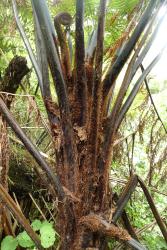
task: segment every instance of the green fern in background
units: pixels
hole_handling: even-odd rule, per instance
[[[119,0],[112,0],[114,1],[110,1],[110,4],[113,9],[119,11],[120,14],[128,14],[128,12],[131,12],[139,1],[140,0],[123,0],[125,1]]]

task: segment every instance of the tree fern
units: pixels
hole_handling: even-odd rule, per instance
[[[133,10],[133,9],[136,5],[137,3],[138,5],[139,0],[123,0],[125,1],[119,0],[112,0],[114,1],[109,1],[111,2],[110,4],[112,8],[122,14],[125,14]]]

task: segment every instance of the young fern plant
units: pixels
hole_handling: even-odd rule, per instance
[[[58,241],[58,235],[53,227],[53,223],[52,222],[44,221],[41,222],[41,221],[37,219],[33,221],[31,225],[34,231],[37,232],[38,235],[40,239],[42,247],[45,249],[46,249],[56,244],[56,241]],[[1,246],[1,250],[16,250],[18,246],[20,246],[27,249],[36,249],[35,246],[35,244],[25,230],[24,231],[20,233],[15,237],[14,237],[10,235],[5,237],[2,241]]]

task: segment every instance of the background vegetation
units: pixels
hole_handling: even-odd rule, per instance
[[[110,179],[113,192],[120,193],[127,182],[131,170],[134,169],[138,175],[142,177],[145,182],[148,186],[151,194],[162,217],[166,224],[167,214],[167,185],[166,181],[167,173],[167,133],[158,118],[147,91],[144,82],[119,131],[114,147],[114,160],[111,166]],[[55,161],[53,154],[51,138],[46,118],[46,112],[42,102],[40,94],[37,90],[37,80],[33,69],[23,43],[16,26],[11,6],[10,1],[6,0],[0,0],[0,72],[2,76],[12,58],[16,55],[20,55],[26,57],[31,72],[25,77],[18,91],[11,108],[12,112],[26,133],[38,147],[48,162],[53,165]],[[8,131],[10,146],[10,161],[9,184],[11,193],[18,205],[31,222],[38,219],[56,222],[56,215],[55,211],[56,203],[52,202],[50,195],[45,188],[43,184],[36,176],[34,169],[35,163],[8,126]],[[147,203],[140,189],[138,187],[126,209],[138,236],[147,247],[151,250],[165,250],[167,247],[150,211]],[[108,59],[112,56],[112,46],[121,39],[123,32],[127,26],[129,15],[138,1],[136,0],[123,1],[119,0],[108,1],[105,37],[105,64],[107,68]],[[151,73],[148,80],[152,96],[158,109],[159,114],[163,121],[165,127],[167,128],[167,114],[166,101],[165,97],[167,93],[167,81],[162,82],[153,75]],[[24,25],[25,30],[33,48],[35,48],[33,29],[32,9],[28,0],[18,0],[19,11],[21,20]],[[98,0],[86,0],[85,25],[85,40],[86,42],[97,21]],[[67,11],[75,18],[75,0],[49,0],[49,6],[53,17],[61,11]],[[121,245],[110,241],[109,246],[113,249],[124,249]],[[74,25],[71,26],[72,43],[74,43]],[[17,224],[15,230],[18,233],[22,231]]]

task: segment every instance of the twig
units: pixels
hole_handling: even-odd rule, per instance
[[[55,226],[57,222],[56,221],[51,211],[50,210],[50,209],[47,203],[43,197],[42,195],[42,199],[51,217],[54,221],[55,224]],[[60,236],[57,232],[56,230],[55,232],[58,237],[60,237]]]
[[[111,175],[109,178],[110,181],[120,183],[118,184],[126,185],[127,183],[127,182],[124,178],[124,180],[113,178]],[[162,192],[153,187],[150,187],[151,191],[151,192],[155,192],[162,195],[167,196],[167,193]]]
[[[42,216],[45,221],[46,219],[46,218],[41,209],[40,208],[31,194],[30,192],[29,195],[30,197],[37,209],[40,213]]]
[[[159,114],[153,99],[148,85],[148,81],[146,77],[144,81],[145,82],[146,88],[148,92],[150,99],[156,113],[158,118],[162,125],[164,129],[166,134],[167,134],[167,130]],[[141,69],[143,73],[145,69],[144,68],[142,64],[140,66]]]
[[[50,209],[47,203],[43,197],[42,195],[41,199],[42,197],[42,200],[44,203],[49,213],[55,224],[56,226],[56,221],[51,211],[50,210]],[[59,237],[59,234],[58,235]]]
[[[14,215],[17,218],[18,222],[22,225],[29,235],[34,242],[36,246],[39,250],[43,250],[43,246],[42,248],[40,241],[38,237],[32,229],[30,225],[22,213],[18,208],[15,203],[7,192],[0,183],[0,197],[4,203],[4,204]]]
[[[141,234],[146,230],[153,226],[157,223],[156,220],[146,225],[142,228],[136,231],[137,236],[138,235]],[[165,220],[165,217],[162,217],[162,220]]]
[[[34,95],[24,94],[15,94],[8,92],[0,91],[0,94],[10,95],[13,96],[26,97],[36,97]]]
[[[16,196],[14,192],[13,193],[13,197],[14,195],[15,202],[19,210],[22,212],[22,210]]]

